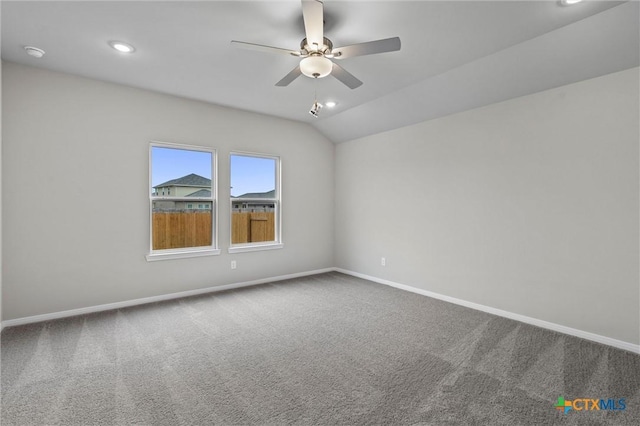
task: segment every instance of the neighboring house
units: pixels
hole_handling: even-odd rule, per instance
[[[202,200],[194,200],[193,202],[185,201],[180,202],[176,202],[176,209],[185,210],[211,210],[211,202]],[[211,189],[201,189],[193,193],[186,195],[186,197],[201,198],[211,198]]]
[[[162,183],[153,187],[153,197],[165,197],[170,199],[159,199],[153,200],[153,211],[194,211],[211,210],[212,206],[211,201],[200,199],[202,198],[211,198],[211,180],[195,174],[191,174]],[[275,198],[275,190],[257,193],[246,193],[236,197],[232,196],[232,208],[234,212],[271,212],[275,210],[275,203],[270,200]],[[186,200],[175,200],[172,198],[194,198],[194,201]]]
[[[182,177],[168,181],[153,187],[154,189],[154,196],[186,197],[202,189],[211,190],[211,180],[193,173]],[[206,196],[210,196],[210,193]]]
[[[153,187],[154,191],[152,196],[177,198],[186,197],[193,197],[194,201],[178,200],[153,200],[153,211],[174,211],[211,210],[211,201],[196,199],[199,198],[211,198],[211,180],[196,174],[190,174],[185,176],[165,182]]]
[[[232,196],[232,210],[235,212],[272,212],[275,208],[275,203],[268,200],[275,198],[275,190],[271,190],[271,191],[259,193],[248,193],[235,197]]]

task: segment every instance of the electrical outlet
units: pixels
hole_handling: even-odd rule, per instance
[[[381,266],[386,266],[386,259],[387,258],[383,257],[381,259]]]
[[[236,261],[234,260],[232,260],[231,263],[231,269],[236,269],[237,265]]]

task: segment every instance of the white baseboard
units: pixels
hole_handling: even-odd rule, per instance
[[[131,300],[88,307],[38,315],[2,321],[1,326],[2,328],[46,321],[63,318],[87,314],[117,309],[186,297],[234,289],[279,281],[334,271],[334,268],[321,269],[255,280],[193,290],[186,291]]]
[[[451,303],[499,316],[569,335],[600,343],[635,353],[640,354],[640,345],[635,344],[580,330],[538,319],[467,301],[421,289],[379,278],[339,268],[334,268],[335,271],[356,277],[408,291]]]

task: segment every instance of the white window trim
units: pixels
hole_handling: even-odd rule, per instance
[[[152,253],[146,254],[146,260],[150,262],[153,261],[177,259],[198,257],[219,255],[221,253],[220,249],[205,248],[200,250],[196,249],[176,249],[160,250],[156,250]]]
[[[277,243],[272,242],[270,243],[265,243],[259,242],[261,243],[256,243],[236,244],[228,249],[228,253],[236,253],[247,252],[268,250],[281,249],[285,246],[283,243]]]
[[[229,166],[230,164],[232,155],[248,156],[275,160],[276,167],[275,174],[276,181],[275,190],[276,198],[245,199],[251,201],[264,201],[274,203],[276,215],[275,220],[275,241],[267,242],[246,243],[236,244],[232,244],[232,226],[233,200],[239,200],[230,196],[229,215],[229,223],[230,225],[228,253],[236,253],[257,251],[281,249],[285,246],[282,240],[282,212],[281,208],[282,202],[282,194],[281,187],[282,183],[281,174],[282,165],[280,156],[261,153],[237,151],[231,151],[229,154]],[[229,174],[231,171],[231,167],[229,167]]]
[[[218,183],[218,162],[217,151],[210,147],[180,144],[156,141],[151,141],[149,145],[148,161],[149,183],[148,193],[149,195],[149,251],[145,257],[148,262],[155,261],[197,257],[217,255],[221,252],[218,245],[218,205],[217,201],[218,197],[217,191]],[[152,147],[168,148],[197,151],[211,153],[212,161],[211,167],[212,173],[211,198],[199,197],[188,197],[152,196]],[[212,245],[208,246],[155,250],[152,249],[153,223],[152,217],[153,211],[153,201],[158,200],[187,201],[206,201],[211,202],[212,228]]]

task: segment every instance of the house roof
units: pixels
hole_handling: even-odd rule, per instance
[[[211,191],[207,189],[202,189],[187,195],[186,197],[210,197],[211,195]]]
[[[183,186],[204,187],[211,188],[211,180],[198,175],[193,173],[176,179],[170,180],[161,184],[154,186],[154,188],[170,186]]]
[[[271,191],[256,193],[246,193],[242,195],[233,198],[275,198],[275,190],[271,190]]]

